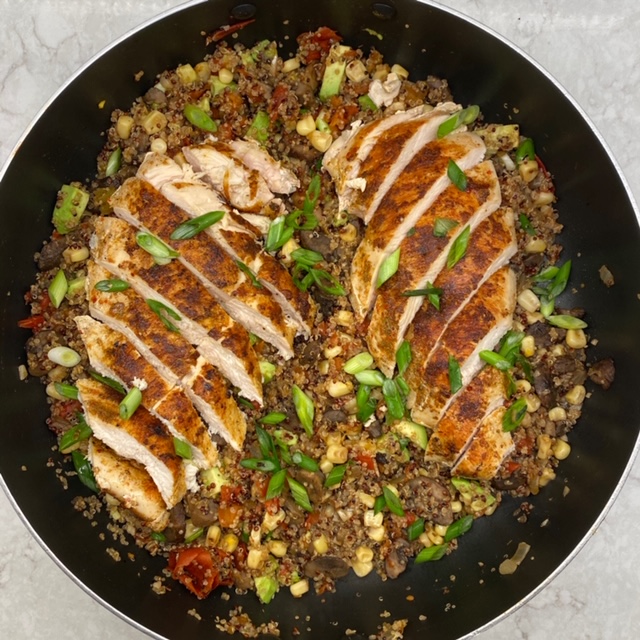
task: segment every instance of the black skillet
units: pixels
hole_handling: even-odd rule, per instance
[[[363,638],[376,631],[382,620],[409,619],[405,637],[459,638],[480,629],[533,594],[576,553],[603,515],[626,472],[636,446],[640,422],[640,399],[635,382],[640,353],[639,331],[640,243],[638,220],[631,197],[606,150],[574,104],[546,74],[507,43],[477,25],[436,6],[408,0],[374,3],[367,0],[326,0],[314,3],[282,0],[257,0],[250,4],[216,0],[185,6],[142,28],[108,50],[63,88],[17,149],[0,182],[0,213],[4,225],[0,240],[0,388],[2,412],[0,468],[5,486],[27,525],[46,550],[85,590],[140,629],[160,638],[227,638],[215,629],[214,617],[226,618],[230,609],[240,604],[256,623],[277,619],[283,638],[291,638],[296,628],[302,638],[341,638],[352,628]],[[518,121],[555,177],[566,255],[574,258],[573,282],[584,283],[570,302],[588,310],[589,327],[600,343],[589,350],[589,358],[614,357],[617,380],[607,393],[595,387],[580,423],[571,435],[572,455],[560,465],[558,478],[530,501],[535,506],[527,524],[519,524],[512,515],[519,503],[509,499],[493,517],[481,519],[462,540],[458,552],[438,562],[411,568],[396,581],[350,577],[338,584],[337,593],[294,599],[284,591],[266,608],[252,594],[221,599],[219,592],[201,604],[179,586],[159,597],[149,587],[165,563],[137,551],[136,562],[112,562],[97,534],[107,525],[104,517],[96,529],[71,507],[72,492],[65,492],[47,464],[54,440],[45,426],[47,407],[42,386],[36,381],[20,382],[16,372],[24,357],[25,332],[16,323],[28,313],[21,298],[36,275],[32,255],[50,233],[50,213],[60,184],[91,177],[111,108],[126,107],[152,84],[156,73],[179,64],[200,61],[208,50],[201,34],[248,17],[256,20],[237,35],[246,44],[271,37],[291,49],[298,34],[325,24],[338,30],[350,45],[379,48],[387,59],[409,68],[414,78],[434,74],[447,78],[459,103],[478,103],[489,121]],[[494,570],[521,540],[531,545],[534,560],[526,561],[513,576],[501,576]],[[597,272],[604,263],[616,274],[616,286],[606,289]],[[186,612],[195,607],[203,619],[198,621]],[[138,83],[133,76],[141,69],[146,73]],[[95,109],[99,101],[106,100],[105,109]]]

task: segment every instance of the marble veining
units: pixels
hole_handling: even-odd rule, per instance
[[[522,0],[444,0],[443,4],[479,20],[522,48],[558,79],[594,122],[619,162],[636,197],[640,197],[640,159],[631,133],[640,127],[640,74],[639,55],[640,11],[636,0],[575,0],[530,2]],[[175,0],[37,0],[0,0],[0,164],[4,163],[30,121],[62,83],[91,56],[126,31],[166,9],[181,4]],[[631,640],[640,637],[640,571],[640,459],[604,521],[573,562],[531,601],[494,626],[476,635],[479,640],[548,640],[551,636],[568,640]],[[91,599],[53,563],[21,523],[4,494],[0,494],[0,637],[16,640],[37,640],[90,638],[94,640],[141,640],[146,637]]]

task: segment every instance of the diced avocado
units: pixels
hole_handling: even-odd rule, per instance
[[[259,363],[263,383],[267,383],[272,380],[276,372],[276,367],[274,364],[267,361],[261,360]]]
[[[209,82],[211,87],[212,95],[215,96],[222,92],[223,90],[228,89],[233,90],[237,88],[237,84],[235,82],[227,83],[222,82],[216,74],[210,78]]]
[[[421,448],[426,449],[428,440],[426,428],[422,425],[406,420],[402,420],[393,424],[392,428],[397,434],[406,438]]]
[[[464,502],[470,504],[478,499],[482,499],[485,503],[486,507],[494,503],[496,499],[494,495],[486,488],[479,483],[462,477],[452,477],[451,481],[453,485],[458,491]]]
[[[262,144],[267,142],[269,135],[270,117],[265,111],[258,111],[256,114],[252,123],[246,132],[244,137],[252,138]]]
[[[85,210],[89,200],[89,194],[79,187],[72,185],[63,185],[59,191],[53,213],[52,220],[55,227],[58,232],[63,235],[68,233],[79,224],[81,217]]]
[[[492,151],[494,154],[500,151],[505,152],[510,151],[517,148],[519,144],[519,126],[516,124],[511,124],[505,125],[493,124],[481,129],[476,129],[474,132],[482,138],[488,150]]]
[[[207,496],[213,498],[219,494],[223,485],[228,484],[228,481],[221,471],[218,467],[212,467],[201,472],[201,483]]]
[[[255,581],[256,592],[261,602],[268,604],[273,598],[279,588],[279,584],[275,578],[270,576],[261,576],[255,578],[254,583]]]
[[[324,72],[322,83],[319,94],[319,99],[323,101],[339,93],[341,85],[345,75],[346,66],[346,62],[345,60],[328,63]]]

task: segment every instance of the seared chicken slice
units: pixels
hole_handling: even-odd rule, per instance
[[[505,407],[499,407],[483,419],[469,446],[452,469],[452,474],[469,478],[475,478],[481,480],[490,480],[495,476],[506,456],[512,451],[514,446],[511,433],[504,431],[502,423],[506,411]]]
[[[431,303],[425,300],[416,315],[406,335],[411,345],[412,359],[404,375],[410,388],[418,388],[424,379],[424,370],[432,352],[445,329],[471,298],[482,283],[500,268],[507,264],[517,249],[513,211],[509,208],[500,208],[480,224],[471,236],[464,258],[452,269],[444,269],[433,283],[434,287],[441,289],[440,308],[436,309]]]
[[[352,289],[350,298],[357,318],[362,321],[374,303],[378,274],[382,263],[398,248],[405,237],[444,189],[451,184],[447,174],[449,162],[454,161],[462,171],[467,171],[481,161],[485,151],[484,142],[473,133],[460,132],[432,141],[421,148],[412,159],[382,199],[366,229],[364,237],[356,252],[352,263],[351,282]]]
[[[434,432],[429,439],[426,451],[426,459],[440,462],[452,467],[466,449],[468,444],[477,432],[483,419],[503,404],[505,396],[504,376],[500,371],[491,366],[485,366],[463,391],[456,396]]]
[[[449,251],[457,236],[468,225],[471,231],[497,208],[501,200],[500,188],[492,161],[486,161],[467,171],[467,189],[462,191],[454,185],[447,187],[434,203],[416,223],[410,236],[405,237],[400,246],[401,261],[394,276],[379,288],[367,333],[367,341],[369,349],[381,371],[390,378],[395,365],[395,354],[403,339],[405,333],[425,298],[421,296],[405,296],[407,292],[424,289],[428,283],[433,283],[446,262]],[[434,234],[436,224],[443,218],[457,224],[456,228],[444,236]]]
[[[366,192],[368,198],[374,197],[378,191],[381,197],[391,183],[406,164],[405,158],[398,158],[403,149],[401,138],[411,134],[427,117],[432,123],[441,122],[441,115],[445,119],[460,107],[451,103],[443,103],[434,109],[423,105],[363,124],[359,120],[334,141],[323,157],[323,165],[333,179],[339,199],[339,209],[367,218],[363,210]],[[405,155],[411,151],[416,152],[420,139],[416,138],[407,148]],[[383,158],[384,167],[380,167],[380,176],[370,170]],[[421,136],[428,135],[432,140],[436,134],[421,129]],[[387,133],[402,124],[402,128],[394,133]],[[397,160],[399,165],[388,171]],[[386,182],[384,189],[380,189],[382,182]],[[419,124],[408,124],[419,120]],[[367,161],[371,153],[372,159]]]
[[[118,455],[98,439],[92,437],[89,441],[88,456],[96,481],[102,491],[116,498],[123,506],[131,511],[151,529],[158,532],[166,528],[169,521],[169,513],[162,497],[150,475],[140,466],[133,462]]]
[[[305,335],[309,335],[315,314],[315,305],[308,293],[301,291],[295,284],[288,270],[274,257],[263,250],[259,237],[261,233],[233,212],[220,199],[210,186],[197,179],[190,170],[184,170],[176,162],[164,155],[149,153],[139,168],[137,175],[160,191],[162,195],[190,216],[196,217],[212,211],[225,211],[224,217],[217,223],[207,228],[206,232],[234,259],[243,262],[253,271],[261,284],[267,288],[281,308],[286,317],[294,323],[299,331]]]
[[[110,217],[96,219],[95,230],[91,243],[94,260],[117,277],[128,282],[138,294],[158,307],[158,312],[167,324],[167,330],[177,330],[238,389],[244,397],[262,404],[262,389],[261,374],[257,356],[251,345],[248,332],[231,318],[194,275],[179,262],[175,260],[163,265],[157,264],[151,255],[137,245],[135,229],[125,221]]]
[[[203,175],[230,205],[242,211],[252,212],[256,213],[262,211],[274,197],[265,180],[258,171],[250,169],[234,157],[233,153],[226,143],[212,141],[206,144],[196,145],[183,148],[183,154],[195,171]]]
[[[173,436],[169,433],[161,422],[142,407],[138,408],[132,416],[126,420],[120,417],[119,406],[122,396],[116,391],[104,384],[92,379],[81,379],[77,381],[78,397],[83,407],[86,420],[93,432],[94,437],[102,441],[120,456],[141,464],[150,475],[169,509],[176,505],[186,493],[186,481],[182,459],[175,452]]]
[[[255,275],[248,266],[236,261],[209,235],[200,233],[189,239],[173,241],[170,236],[179,225],[189,220],[189,215],[174,205],[149,183],[135,177],[127,179],[111,198],[111,203],[117,216],[143,231],[151,233],[178,252],[180,262],[196,276],[232,317],[250,331],[274,346],[286,360],[293,357],[293,340],[296,330],[285,321],[282,310],[270,294],[255,280]]]
[[[128,390],[137,385],[142,391],[142,405],[153,415],[161,421],[172,435],[188,443],[192,450],[194,464],[200,468],[208,468],[215,465],[218,458],[217,449],[213,442],[203,421],[181,388],[164,378],[153,366],[122,334],[88,316],[77,316],[75,320],[86,348],[91,366],[99,373],[119,382]]]
[[[435,427],[456,394],[451,392],[451,382],[450,378],[451,358],[455,360],[460,370],[462,388],[467,385],[484,364],[478,353],[484,350],[492,350],[513,323],[513,315],[516,299],[516,274],[506,265],[488,279],[445,330],[425,369],[422,386],[410,390],[416,395],[412,410],[412,416],[415,421],[430,427]]]

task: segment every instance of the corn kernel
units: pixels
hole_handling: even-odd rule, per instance
[[[389,66],[385,64],[382,64],[377,66],[377,67],[373,74],[373,80],[379,80],[384,81],[387,77],[389,73]]]
[[[374,509],[370,509],[364,512],[363,522],[365,527],[378,527],[382,525],[384,516],[382,512],[375,513]]]
[[[341,433],[337,432],[332,432],[325,435],[324,440],[327,446],[336,445],[341,445],[343,437]]]
[[[567,345],[571,348],[576,349],[580,349],[586,347],[587,343],[586,335],[582,329],[569,329],[567,331],[565,340]]]
[[[208,527],[207,532],[205,539],[205,546],[216,547],[220,541],[221,537],[221,528],[217,525],[212,525]]]
[[[570,455],[571,451],[571,447],[568,442],[558,439],[554,444],[552,450],[555,457],[559,460],[564,460]]]
[[[67,376],[68,372],[68,368],[61,365],[58,365],[51,369],[48,373],[49,380],[53,382],[62,382]]]
[[[533,200],[534,204],[540,207],[551,204],[555,201],[555,196],[552,192],[546,191],[540,191],[535,194]]]
[[[330,132],[320,131],[315,130],[311,132],[308,136],[309,141],[314,148],[322,153],[328,150],[331,145],[333,141],[332,136]]]
[[[453,513],[460,513],[462,510],[463,506],[461,501],[455,500],[450,503],[451,509]]]
[[[566,410],[562,407],[557,406],[549,410],[548,415],[549,419],[554,422],[562,421],[567,419],[567,415]]]
[[[327,553],[329,548],[327,539],[325,535],[321,534],[320,536],[316,537],[313,541],[313,545],[315,552],[319,554],[319,555],[323,555]]]
[[[54,399],[61,400],[66,400],[66,398],[59,393],[56,388],[54,382],[50,382],[46,387],[45,391],[48,396]]]
[[[386,535],[386,530],[384,526],[380,526],[378,527],[371,527],[367,529],[367,534],[369,538],[376,542],[381,542],[385,539]]]
[[[167,124],[167,119],[164,114],[157,110],[153,110],[146,114],[140,123],[148,135],[156,134],[163,130]]]
[[[324,357],[328,359],[332,359],[341,354],[344,348],[340,345],[337,345],[333,347],[326,347],[323,352]]]
[[[528,393],[531,390],[532,386],[530,382],[528,380],[524,379],[518,379],[515,383],[516,390],[524,393]]]
[[[116,133],[120,139],[126,140],[130,137],[132,129],[134,125],[134,120],[131,116],[127,115],[122,115],[117,118],[116,124]]]
[[[432,546],[433,544],[427,532],[423,532],[419,537],[418,540],[422,546],[427,548]]]
[[[311,133],[316,130],[316,125],[315,120],[311,114],[307,114],[306,116],[296,122],[296,130],[298,134],[303,136],[307,136]]]
[[[527,412],[533,413],[539,409],[541,402],[539,398],[534,394],[529,394],[525,396],[527,407]]]
[[[342,240],[348,243],[354,242],[357,238],[358,233],[356,228],[352,223],[348,223],[341,229],[339,233]]]
[[[278,540],[270,540],[267,546],[270,553],[276,557],[283,558],[286,554],[288,549],[287,545],[284,541]]]
[[[551,354],[555,356],[562,356],[566,354],[566,350],[563,344],[557,344],[553,346],[551,350]]]
[[[373,550],[366,546],[362,545],[357,547],[355,551],[356,561],[363,562],[367,563],[373,561]]]
[[[263,531],[268,532],[272,531],[285,519],[286,515],[284,510],[280,509],[275,513],[273,514],[268,511],[267,510],[263,518],[262,527]]]
[[[546,486],[549,482],[555,479],[556,475],[554,471],[551,467],[545,467],[543,470],[539,480],[539,486],[542,487]]]
[[[300,597],[309,591],[309,582],[307,578],[297,581],[289,587],[291,595],[294,597]]]
[[[396,74],[399,78],[406,79],[409,77],[409,71],[402,66],[398,64],[394,64],[391,68],[391,72]]]
[[[444,540],[443,536],[439,535],[433,530],[430,530],[426,532],[429,539],[433,545],[438,545],[443,544]]]
[[[71,263],[83,261],[89,257],[89,249],[85,245],[80,247],[67,247],[63,252],[63,256],[66,261]]]
[[[536,349],[534,336],[528,335],[523,338],[521,344],[520,349],[522,353],[525,357],[532,357],[535,353]]]
[[[551,454],[551,437],[546,434],[540,434],[537,438],[537,443],[538,449],[537,454],[537,458],[541,460],[545,460],[549,458]]]
[[[176,70],[176,73],[181,83],[186,86],[195,82],[199,79],[193,67],[189,64],[179,66]]]
[[[538,164],[536,160],[526,160],[520,164],[518,168],[520,176],[524,181],[528,183],[532,181],[538,174],[539,168]]]
[[[375,498],[371,495],[361,491],[358,491],[357,495],[361,503],[370,509],[373,509],[375,502]]]
[[[261,548],[253,548],[249,550],[247,557],[247,568],[256,570],[262,568],[266,559],[266,551]]]
[[[525,248],[525,252],[530,254],[534,254],[541,253],[545,251],[547,246],[545,241],[541,238],[533,238],[526,244]]]
[[[327,388],[327,392],[331,397],[336,398],[342,397],[352,392],[353,390],[353,386],[351,382],[336,381],[328,383]]]
[[[346,310],[339,310],[334,316],[335,322],[340,326],[346,327],[350,327],[354,325],[354,315],[352,311]]]
[[[330,445],[327,449],[326,456],[329,461],[335,464],[342,464],[346,462],[348,458],[348,447],[341,445]]]
[[[319,464],[320,470],[326,475],[331,472],[334,466],[334,464],[328,460],[327,459],[327,458],[323,456],[320,461]]]
[[[355,574],[359,577],[364,577],[370,573],[373,569],[373,562],[362,562],[356,561],[352,564],[352,568]]]
[[[540,301],[537,295],[530,289],[524,289],[519,295],[517,299],[518,304],[526,311],[533,313],[539,310],[540,306]]]
[[[155,153],[162,155],[166,153],[167,149],[167,144],[165,140],[161,138],[154,138],[150,145],[150,150]]]
[[[570,404],[575,405],[580,405],[584,400],[586,396],[586,388],[582,385],[575,385],[565,396],[565,398]]]
[[[447,526],[438,524],[436,524],[434,528],[434,530],[436,534],[444,537],[447,531]]]
[[[238,536],[232,533],[227,533],[221,539],[219,547],[224,551],[228,553],[233,553],[238,546],[239,542]]]
[[[318,365],[318,372],[322,375],[327,375],[329,371],[330,365],[329,361],[327,360],[322,360]]]
[[[203,82],[208,81],[211,75],[211,70],[209,66],[206,62],[200,62],[195,65],[194,69],[198,79]]]
[[[347,64],[345,71],[347,78],[353,82],[359,82],[366,78],[366,68],[361,60],[353,60]]]
[[[300,67],[300,61],[297,57],[293,57],[286,60],[283,64],[283,72],[288,73],[297,69]]]

